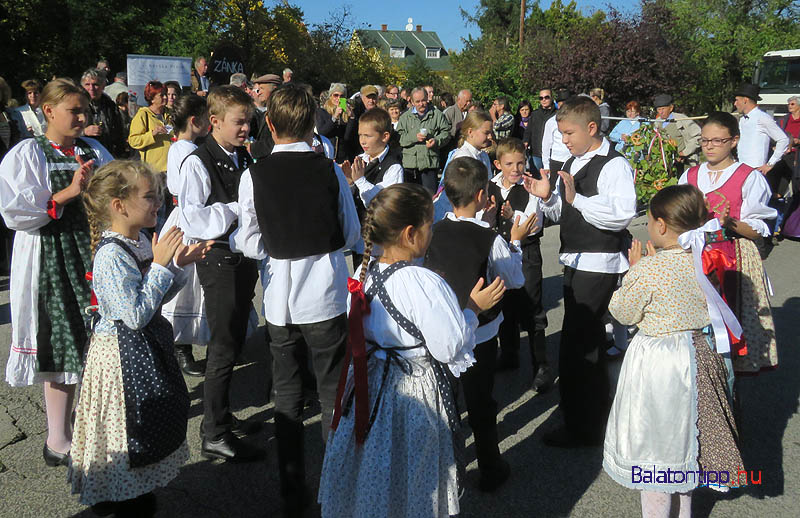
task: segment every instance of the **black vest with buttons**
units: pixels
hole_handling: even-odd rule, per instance
[[[514,218],[506,219],[501,216],[502,205],[508,200],[513,210],[523,212],[527,207],[530,197],[529,193],[525,189],[522,184],[515,184],[509,191],[507,198],[503,199],[501,187],[493,181],[489,182],[488,194],[490,198],[494,196],[498,207],[496,223],[493,228],[508,242],[510,241],[510,232],[513,224]],[[521,246],[526,246],[532,244],[538,244],[543,233],[543,222],[539,221],[537,225],[540,229],[537,233],[526,237],[521,240]]]
[[[565,200],[563,185],[560,189],[562,205],[560,223],[561,253],[615,253],[623,250],[625,232],[605,230],[596,227],[586,221],[580,212]],[[622,156],[615,149],[610,149],[608,155],[595,155],[590,160],[577,174],[573,175],[576,193],[589,197],[598,195],[597,182],[600,174],[604,166],[614,158]],[[573,156],[565,163],[563,170],[569,172],[575,159]]]
[[[301,152],[274,152],[259,161],[251,167],[255,207],[265,249],[269,256],[278,259],[295,259],[334,252],[344,247],[345,241],[339,214],[339,185],[333,161],[314,151]]]
[[[466,308],[470,294],[478,279],[483,278],[487,285],[490,280],[486,278],[489,257],[497,234],[494,230],[466,221],[454,221],[447,218],[433,225],[433,235],[424,260],[424,266],[443,277],[456,294],[461,308]],[[498,303],[493,308],[478,315],[480,326],[493,321],[500,313],[502,304]]]
[[[245,147],[235,147],[238,163],[238,167],[233,162],[229,156],[220,146],[213,137],[208,137],[192,154],[200,159],[209,176],[211,187],[211,191],[204,206],[209,206],[215,203],[229,203],[238,201],[238,191],[241,175],[253,162],[250,155]],[[238,224],[234,222],[224,235],[214,239],[221,243],[227,243],[228,238]]]
[[[374,185],[381,183],[387,170],[394,165],[402,165],[401,158],[392,153],[390,149],[382,161],[376,159],[367,164],[364,177],[368,182]],[[363,223],[366,213],[366,208],[361,198],[358,188],[353,184],[352,190],[359,221]]]

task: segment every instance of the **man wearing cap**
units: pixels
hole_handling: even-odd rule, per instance
[[[674,111],[673,98],[668,94],[660,94],[654,97],[654,106],[657,112],[657,120],[663,121],[662,126],[667,137],[676,141],[679,155],[677,159],[678,169],[679,176],[685,167],[690,167],[698,164],[700,157],[700,143],[701,129],[699,125],[685,115]]]
[[[251,124],[251,137],[255,139],[250,148],[250,152],[253,158],[257,160],[267,156],[271,153],[274,146],[274,142],[270,131],[266,123],[266,104],[273,91],[283,83],[279,75],[273,74],[265,74],[253,80],[254,101],[257,109],[253,116],[254,118]]]
[[[739,120],[740,138],[737,148],[739,161],[759,170],[765,176],[781,159],[789,147],[789,139],[770,115],[762,111],[758,106],[760,87],[754,84],[742,83],[734,94],[735,98],[734,105],[737,111],[742,116]],[[773,154],[769,156],[770,139],[775,141],[775,148]]]

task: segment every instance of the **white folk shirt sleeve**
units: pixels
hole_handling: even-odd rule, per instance
[[[338,215],[342,230],[345,242],[344,249],[352,249],[360,239],[361,228],[355,205],[348,182],[342,170],[339,165],[334,163],[334,167],[339,185],[339,210]]]
[[[504,282],[507,289],[514,289],[522,287],[525,281],[522,269],[522,253],[519,245],[519,241],[515,241],[511,244],[507,243],[499,234],[495,239],[491,249],[488,263],[489,277],[489,281],[493,281],[495,277],[500,277]]]
[[[768,184],[764,176],[759,171],[753,171],[747,178],[742,187],[742,196],[743,200],[740,212],[740,220],[747,224],[763,237],[767,237],[772,234],[764,220],[777,218],[777,210],[768,206],[772,194]]]
[[[768,165],[773,166],[779,162],[789,148],[789,138],[780,128],[773,118],[768,115],[759,118],[758,123],[763,132],[768,135],[771,140],[775,141],[775,146],[774,151],[767,163]]]
[[[215,203],[206,207],[206,202],[211,193],[211,184],[209,175],[198,156],[189,156],[181,168],[179,194],[178,192],[179,204],[182,210],[182,229],[188,238],[202,240],[214,239],[223,235],[238,218],[239,207],[237,202],[225,203]]]
[[[553,146],[553,137],[557,126],[555,121],[555,117],[550,117],[545,124],[543,131],[542,148],[542,160],[544,169],[549,169],[551,150]]]
[[[249,169],[243,172],[239,185],[238,195],[240,211],[239,226],[230,236],[229,245],[232,251],[244,254],[247,257],[259,260],[267,258],[262,238],[255,208],[252,179]]]
[[[403,167],[399,164],[394,164],[386,171],[382,181],[376,184],[372,184],[363,177],[359,178],[354,182],[359,191],[360,197],[366,208],[370,202],[378,193],[382,189],[388,186],[403,182]]]
[[[619,231],[625,230],[636,215],[636,194],[633,179],[633,172],[628,162],[622,157],[616,157],[607,163],[600,172],[597,183],[598,194],[590,197],[576,194],[572,204],[582,215],[585,220],[592,225],[602,230]]]

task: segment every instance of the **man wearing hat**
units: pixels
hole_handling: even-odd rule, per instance
[[[265,111],[267,102],[272,93],[282,82],[281,78],[275,74],[266,74],[252,80],[254,96],[254,100],[257,109],[251,124],[251,137],[255,139],[250,148],[250,152],[254,159],[259,159],[267,156],[271,153],[274,146],[274,142],[270,131],[266,123]]]
[[[770,115],[762,111],[758,106],[760,89],[758,85],[743,82],[735,92],[734,106],[741,116],[739,120],[740,140],[737,147],[739,161],[759,170],[765,176],[781,159],[789,147],[789,139]],[[775,141],[775,150],[769,157],[770,140]]]
[[[685,115],[674,111],[673,97],[668,94],[660,94],[654,97],[654,106],[657,112],[657,120],[663,120],[662,126],[667,137],[676,141],[679,156],[676,161],[678,166],[678,175],[680,175],[685,167],[690,167],[698,164],[700,157],[700,143],[701,129],[699,125]]]

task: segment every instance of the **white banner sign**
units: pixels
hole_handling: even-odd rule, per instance
[[[187,57],[138,55],[127,55],[128,92],[136,95],[136,102],[140,105],[147,105],[143,96],[144,87],[150,81],[159,81],[163,83],[167,81],[177,81],[183,87],[191,87],[191,79],[192,59]]]

